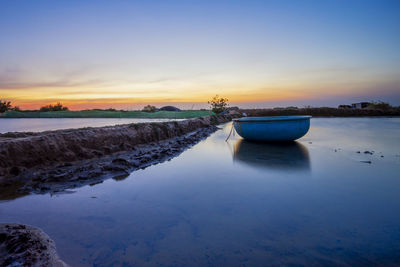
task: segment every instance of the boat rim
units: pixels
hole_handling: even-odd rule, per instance
[[[258,117],[245,117],[237,119],[233,119],[234,122],[262,122],[281,121],[285,121],[302,120],[306,120],[311,118],[313,116],[305,115],[297,115],[295,116],[278,116]]]

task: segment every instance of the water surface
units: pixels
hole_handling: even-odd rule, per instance
[[[310,132],[297,142],[281,145],[257,145],[241,140],[236,136],[225,142],[231,126],[227,123],[224,128],[172,160],[133,173],[124,180],[117,181],[110,179],[101,184],[75,189],[74,193],[53,195],[31,195],[0,203],[0,221],[25,223],[41,228],[55,240],[60,257],[73,266],[96,266],[125,265],[152,266],[156,265],[179,266],[259,266],[285,264],[324,265],[349,265],[400,264],[400,118],[326,118],[312,120]]]
[[[133,123],[154,122],[161,122],[165,121],[182,120],[180,119],[154,119],[132,118],[7,118],[5,119],[0,119],[0,133],[13,132],[36,132],[52,130],[69,129],[74,128],[93,127],[112,126],[116,125]]]

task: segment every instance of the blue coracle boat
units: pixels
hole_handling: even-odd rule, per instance
[[[233,120],[233,124],[236,131],[239,135],[245,139],[255,141],[277,142],[282,141],[292,141],[300,138],[308,132],[310,125],[310,120],[311,116],[274,116],[270,117],[246,117]]]

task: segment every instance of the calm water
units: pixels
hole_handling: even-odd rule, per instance
[[[93,127],[111,126],[115,125],[132,123],[151,122],[158,122],[176,120],[180,119],[152,119],[130,118],[29,118],[27,119],[23,118],[18,119],[0,119],[0,133],[13,132],[37,132],[51,130],[68,129],[72,128]]]
[[[312,120],[312,127],[307,135],[295,143],[284,145],[258,145],[242,141],[236,137],[224,142],[231,126],[227,124],[224,128],[171,161],[132,173],[129,177],[122,181],[108,180],[101,184],[83,187],[70,194],[52,195],[32,195],[0,203],[0,221],[24,223],[40,227],[55,240],[60,256],[72,266],[95,266],[124,265],[152,266],[157,265],[180,266],[259,266],[285,264],[324,265],[343,265],[400,264],[400,118],[325,118]],[[373,155],[363,153],[367,150],[374,151]]]

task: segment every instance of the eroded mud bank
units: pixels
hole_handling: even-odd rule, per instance
[[[0,199],[12,199],[21,195],[33,192],[38,193],[57,192],[89,184],[99,183],[108,178],[122,179],[136,169],[143,168],[170,159],[209,135],[217,129],[216,125],[230,120],[236,115],[219,115],[174,122],[132,124],[107,127],[52,131],[39,133],[11,133],[0,135]]]

